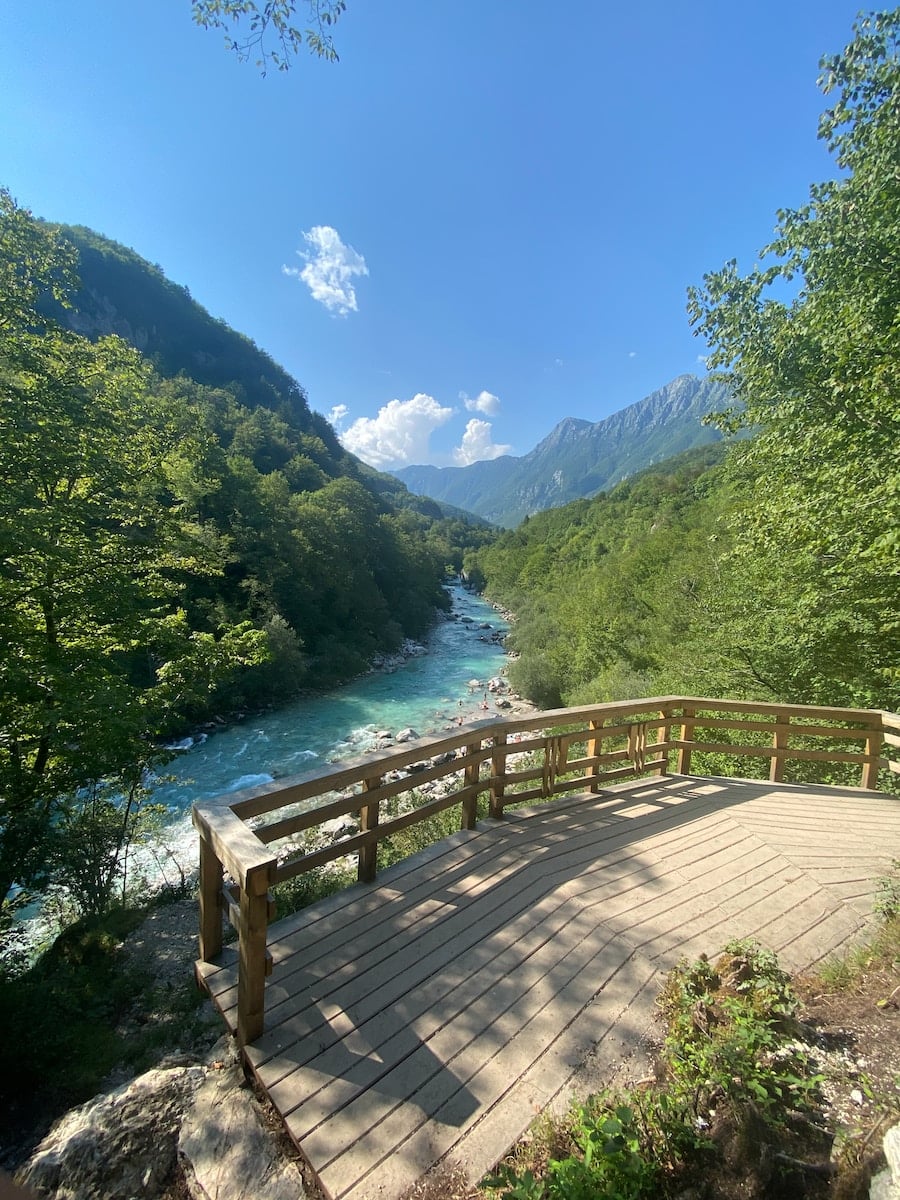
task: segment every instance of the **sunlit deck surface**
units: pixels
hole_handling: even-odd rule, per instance
[[[637,1042],[650,1021],[663,974],[681,956],[715,952],[730,938],[752,936],[778,953],[787,969],[807,968],[860,938],[871,919],[875,882],[900,854],[900,801],[874,792],[666,775],[507,814],[503,821],[487,821],[381,873],[374,884],[355,886],[269,928],[274,971],[266,986],[266,1032],[246,1050],[251,1066],[332,1200],[395,1199],[433,1166],[459,1163],[474,1180],[494,1164],[543,1108],[566,1102],[573,1090],[596,1084]],[[206,981],[231,1028],[235,1028],[235,967],[226,953]]]

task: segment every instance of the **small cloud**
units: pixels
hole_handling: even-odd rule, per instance
[[[697,354],[697,363],[705,369],[708,369],[708,356],[701,354]]]
[[[376,469],[390,469],[412,464],[427,463],[430,457],[429,441],[431,433],[450,419],[455,411],[451,408],[442,406],[430,395],[419,393],[409,400],[403,401],[395,399],[382,407],[375,418],[358,417],[340,437],[342,444],[350,451]]]
[[[327,416],[328,421],[338,430],[349,413],[349,409],[347,405],[343,404],[338,404],[331,409]]]
[[[492,416],[496,416],[500,409],[501,403],[499,397],[487,391],[481,391],[475,399],[470,397],[464,392],[460,392],[459,397],[468,411],[477,411]]]
[[[511,446],[492,443],[492,426],[490,422],[474,418],[468,421],[460,446],[453,451],[453,462],[459,466],[465,466],[478,461],[491,460],[510,452]]]
[[[316,225],[302,235],[310,250],[298,250],[297,254],[306,264],[301,268],[281,267],[284,274],[298,278],[306,284],[313,298],[335,315],[344,316],[358,308],[353,280],[357,276],[368,276],[369,272],[364,258],[351,246],[344,244],[336,230],[331,226]]]
[[[629,351],[627,356],[631,359],[638,357],[637,356],[637,352],[633,351]]]

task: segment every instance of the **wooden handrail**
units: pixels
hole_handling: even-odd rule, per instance
[[[613,781],[669,771],[672,752],[677,752],[677,772],[688,775],[695,754],[769,758],[771,781],[781,781],[788,761],[858,765],[861,787],[874,788],[881,768],[900,773],[900,716],[882,711],[708,698],[666,696],[539,712],[511,718],[479,721],[442,736],[420,739],[410,748],[373,753],[334,769],[321,769],[279,784],[246,790],[216,802],[194,805],[193,819],[200,838],[200,957],[198,979],[222,951],[222,917],[226,909],[236,918],[239,933],[238,1038],[245,1045],[262,1034],[265,978],[272,964],[265,951],[271,886],[351,853],[357,855],[359,881],[370,882],[376,878],[378,842],[445,809],[459,806],[461,829],[475,828],[480,797],[488,795],[490,817],[501,818],[508,805],[578,791],[597,792]],[[350,813],[359,815],[359,832],[330,845],[279,854],[271,845]],[[385,802],[442,780],[445,791],[406,812],[390,813]],[[223,901],[223,877],[232,879]],[[810,749],[810,741],[824,743],[824,749]],[[734,743],[720,735],[740,735]]]

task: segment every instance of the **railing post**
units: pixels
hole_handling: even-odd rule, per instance
[[[200,859],[199,898],[200,918],[199,941],[199,959],[206,962],[213,962],[221,951],[223,939],[222,922],[223,905],[222,901],[223,867],[209,839],[200,833]]]
[[[679,749],[677,768],[678,774],[685,775],[690,774],[691,760],[691,748],[690,743],[693,738],[695,723],[694,718],[696,714],[695,707],[685,705],[682,709],[682,718],[680,740],[683,744]]]
[[[783,778],[785,756],[784,752],[787,748],[789,735],[790,716],[779,715],[776,720],[773,736],[773,744],[769,778],[770,782],[781,782]]]
[[[268,913],[269,867],[249,869],[240,896],[240,913],[237,1040],[240,1046],[246,1046],[262,1034],[264,1026],[264,1000],[266,969],[266,940]]]
[[[507,745],[507,733],[503,731],[493,736],[492,773],[489,798],[489,815],[493,818],[498,819],[502,818],[506,775]]]
[[[660,747],[669,741],[671,728],[670,711],[662,708],[659,712],[660,719],[665,723],[657,730],[656,745]],[[668,774],[668,767],[670,751],[666,749],[664,755],[664,760],[661,765],[657,768],[657,775],[662,776]],[[657,750],[657,758],[662,752],[661,750]]]
[[[601,731],[603,726],[603,719],[589,721],[592,735],[587,744],[587,752],[588,758],[595,760],[599,757],[602,743]],[[596,779],[599,774],[599,762],[593,761],[590,770],[590,775]],[[596,794],[600,789],[598,780],[590,784],[590,792]]]
[[[881,751],[884,743],[883,726],[880,722],[877,727],[870,728],[866,736],[866,760],[863,764],[862,770],[861,787],[871,790],[877,790]]]
[[[628,731],[627,754],[637,775],[642,773],[645,759],[646,739],[646,726],[644,722],[630,723]]]
[[[358,882],[371,882],[375,879],[377,871],[377,840],[360,848],[358,855]],[[360,826],[361,832],[367,832],[376,828],[379,823],[379,802],[377,799],[362,804],[360,810]],[[382,777],[378,776],[363,780],[363,793],[375,790],[382,785]]]
[[[467,830],[475,829],[477,822],[477,793],[463,799],[461,810],[461,828]],[[464,784],[466,788],[477,786],[480,778],[480,763],[476,761],[467,761],[464,771]],[[481,748],[481,740],[477,742],[468,744],[466,748],[467,756],[475,756]]]

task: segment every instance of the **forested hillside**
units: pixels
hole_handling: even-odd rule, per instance
[[[710,654],[699,654],[697,645],[719,628],[697,587],[714,573],[714,565],[729,543],[727,518],[729,488],[723,477],[724,448],[721,443],[693,450],[636,475],[608,493],[537,514],[467,560],[468,568],[491,596],[518,614],[509,643],[519,656],[511,668],[512,682],[541,706],[552,707],[683,690],[715,694],[726,681],[709,677]],[[745,671],[743,678],[732,678],[730,694],[744,695],[755,690]]]
[[[448,566],[459,568],[464,551],[492,535],[409,495],[397,481],[379,476],[343,451],[326,420],[310,412],[301,388],[251,344],[204,312],[138,256],[85,231],[64,231],[38,222],[0,190],[0,547],[0,899],[12,884],[63,880],[87,907],[104,905],[116,873],[116,855],[143,809],[145,771],[163,760],[158,739],[204,714],[280,702],[300,690],[323,687],[362,671],[377,651],[396,649],[405,636],[421,636],[447,600],[442,584]]]
[[[591,701],[672,691],[802,702],[896,708],[900,702],[900,420],[900,91],[900,9],[864,19],[846,52],[824,63],[822,83],[833,102],[821,119],[820,134],[834,156],[839,178],[812,188],[808,206],[779,213],[775,240],[760,253],[760,264],[743,276],[732,261],[689,293],[690,319],[712,348],[711,362],[736,397],[735,410],[718,425],[753,433],[731,446],[721,464],[700,469],[709,455],[690,455],[623,483],[606,495],[540,514],[469,561],[484,576],[488,592],[517,610],[515,681],[541,703]]]
[[[419,636],[445,599],[439,585],[446,566],[459,566],[463,549],[485,538],[457,512],[447,519],[438,505],[368,467],[344,449],[326,418],[310,409],[304,389],[252,341],[209,315],[189,294],[135,252],[84,227],[59,226],[59,235],[76,250],[75,284],[64,303],[44,292],[39,309],[52,321],[93,341],[115,335],[133,346],[152,369],[160,391],[197,418],[206,435],[204,478],[196,493],[199,520],[228,539],[228,553],[213,583],[189,588],[192,615],[210,626],[222,618],[262,622],[279,647],[279,667],[262,668],[243,676],[241,686],[249,702],[270,701],[296,688],[321,686],[360,670],[376,650],[395,646],[402,636]]]

